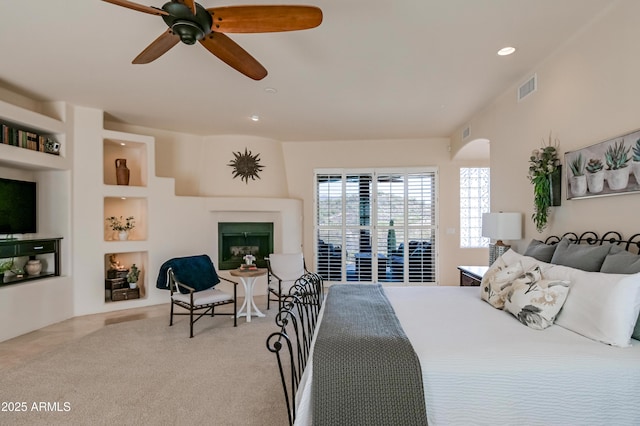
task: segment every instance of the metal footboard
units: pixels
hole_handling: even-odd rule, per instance
[[[297,280],[288,295],[284,297],[282,308],[278,313],[275,320],[279,330],[268,336],[266,343],[268,350],[275,354],[281,379],[288,414],[289,424],[293,425],[296,414],[296,408],[295,399],[299,384],[310,354],[312,340],[324,298],[324,291],[323,280],[320,275],[313,273],[307,273]]]

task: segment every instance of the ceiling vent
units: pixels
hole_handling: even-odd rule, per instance
[[[463,140],[469,137],[470,133],[470,129],[471,128],[467,127],[462,131],[462,138]]]
[[[526,97],[537,90],[537,75],[535,74],[530,78],[518,88],[518,102],[522,101]]]

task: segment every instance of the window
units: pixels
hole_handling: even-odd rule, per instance
[[[316,207],[315,228],[317,241],[316,260],[316,270],[324,279],[332,281],[393,282],[436,282],[437,170],[433,168],[424,169],[362,170],[316,170]]]
[[[460,168],[460,247],[465,248],[488,247],[489,239],[482,237],[482,213],[489,212],[490,194],[490,168]]]

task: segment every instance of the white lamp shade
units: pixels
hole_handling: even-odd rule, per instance
[[[482,219],[482,236],[497,240],[518,240],[522,238],[522,214],[515,212],[500,212],[498,213],[484,213]]]

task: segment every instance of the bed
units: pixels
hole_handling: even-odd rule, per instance
[[[505,309],[498,309],[482,298],[487,285],[484,279],[482,287],[383,287],[383,291],[419,361],[428,425],[509,425],[516,424],[539,425],[639,425],[640,418],[640,342],[630,336],[640,337],[637,321],[640,308],[640,273],[619,274],[574,268],[565,263],[592,261],[592,255],[580,250],[600,250],[599,255],[625,257],[625,264],[639,262],[618,250],[612,253],[609,244],[629,249],[628,240],[595,238],[594,242],[576,236],[564,252],[564,265],[540,260],[543,250],[553,244],[538,242],[528,248],[535,257],[506,252],[502,269],[517,264],[527,271],[537,267],[547,283],[569,282],[568,292],[560,311],[551,317],[553,323],[543,328],[537,323],[526,325],[530,318],[523,318]],[[314,348],[311,347],[296,385],[293,417],[296,425],[328,424],[313,417]],[[356,393],[349,396],[349,405],[361,410],[363,394]],[[332,286],[319,318],[320,324],[315,331],[316,338],[323,325],[322,315],[331,303]],[[556,242],[566,248],[565,237]],[[351,424],[361,424],[356,415]],[[581,242],[593,247],[576,247]],[[338,356],[334,361],[338,365],[343,362]],[[337,388],[344,384],[336,380]]]

